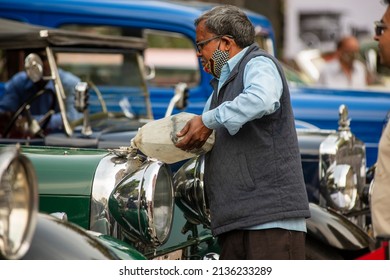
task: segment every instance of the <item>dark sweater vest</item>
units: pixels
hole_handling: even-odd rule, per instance
[[[205,168],[205,186],[211,210],[211,226],[214,235],[264,223],[289,218],[310,217],[310,213],[303,175],[293,113],[291,106],[289,89],[281,67],[276,59],[263,51],[255,43],[248,48],[244,56],[233,69],[217,96],[217,88],[218,82],[215,78],[211,83],[214,89],[210,110],[224,102],[232,100],[244,90],[243,77],[244,69],[249,60],[257,56],[265,56],[273,60],[277,67],[283,81],[283,91],[280,101],[280,108],[275,112],[249,122],[242,126],[238,133],[233,136],[229,134],[227,129],[223,127],[216,129],[215,142],[212,150],[206,155]]]

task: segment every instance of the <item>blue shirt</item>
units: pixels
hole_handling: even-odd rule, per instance
[[[0,112],[15,112],[26,100],[39,91],[39,89],[28,77],[25,70],[14,75],[5,85],[5,91],[0,100]],[[59,69],[59,74],[66,96],[65,102],[68,119],[71,121],[80,118],[82,115],[73,107],[75,86],[80,80],[78,77],[69,72]],[[45,94],[31,103],[30,113],[36,118],[38,118],[49,111],[52,100],[51,94]],[[62,118],[56,105],[56,113],[52,116],[47,128],[55,130],[62,129]],[[54,83],[50,79],[43,89],[55,92]],[[55,99],[54,103],[58,103]]]
[[[245,87],[242,93],[238,97],[231,101],[225,102],[213,110],[209,110],[211,99],[211,95],[206,103],[204,112],[202,116],[203,123],[210,129],[214,129],[220,126],[224,126],[229,132],[232,135],[236,134],[243,124],[256,118],[260,118],[264,115],[270,114],[276,111],[280,106],[279,100],[283,89],[281,77],[274,63],[268,58],[260,56],[250,60],[245,69],[243,78]],[[218,87],[221,87],[228,77],[231,71],[244,55],[247,48],[245,48],[226,63],[222,69]]]
[[[223,126],[228,130],[231,135],[235,135],[245,123],[250,121],[275,112],[280,106],[280,100],[283,90],[283,86],[281,78],[276,66],[269,57],[259,56],[250,60],[246,66],[244,72],[244,88],[242,93],[237,96],[234,100],[225,102],[214,109],[209,110],[212,95],[207,101],[204,111],[202,115],[202,119],[205,126],[212,129]],[[271,222],[246,228],[246,229],[253,230],[273,228],[281,228],[289,230],[301,231],[306,232],[306,222],[304,218],[295,218]],[[241,59],[245,53],[247,48],[245,48],[227,62],[222,69],[218,85],[218,91],[228,77],[231,71]]]

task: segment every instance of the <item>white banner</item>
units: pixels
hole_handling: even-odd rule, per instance
[[[339,279],[343,276],[353,279],[370,279],[376,274],[388,279],[390,273],[390,261],[358,261],[353,261],[0,261],[1,279],[24,280],[28,279],[51,280],[91,279],[98,280],[123,280],[127,279],[146,280],[156,279],[161,280],[167,279],[172,280],[176,279],[187,280],[194,279],[198,280],[229,279],[296,279],[303,280],[308,279],[312,280],[319,279]]]

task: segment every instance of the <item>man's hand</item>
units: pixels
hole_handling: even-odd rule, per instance
[[[196,116],[186,123],[186,124],[181,131],[176,134],[177,138],[184,137],[178,142],[177,142],[175,146],[181,149],[186,151],[190,151],[194,149],[198,149],[202,147],[212,132],[212,129],[207,128],[203,123],[201,116]]]

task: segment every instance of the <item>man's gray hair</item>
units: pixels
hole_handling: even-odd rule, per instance
[[[236,43],[240,48],[246,47],[254,43],[255,32],[254,27],[244,12],[237,7],[232,5],[221,5],[215,7],[201,15],[200,17],[195,20],[194,24],[197,26],[204,21],[205,27],[208,31],[216,35],[228,35],[232,36]]]

